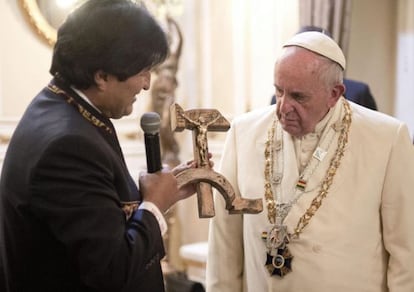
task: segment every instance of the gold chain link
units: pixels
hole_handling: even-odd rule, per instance
[[[344,99],[343,103],[345,110],[345,114],[342,120],[342,125],[340,134],[338,138],[338,145],[334,156],[331,161],[325,177],[318,194],[312,201],[310,206],[300,218],[294,231],[291,237],[298,238],[300,234],[309,223],[312,218],[321,206],[323,200],[327,195],[344,153],[348,140],[349,129],[351,124],[351,110],[348,102]],[[276,216],[276,202],[274,197],[271,183],[271,179],[273,175],[273,167],[274,159],[273,155],[274,151],[273,147],[274,143],[274,136],[276,125],[276,114],[272,124],[272,126],[268,132],[268,140],[266,141],[264,155],[265,153],[265,168],[264,172],[265,180],[265,198],[268,211],[268,219],[271,224],[275,224]]]
[[[274,143],[274,137],[276,125],[276,113],[273,120],[272,125],[268,132],[268,138],[265,144],[265,168],[264,172],[265,180],[265,196],[266,204],[268,211],[268,219],[271,224],[275,224],[276,216],[276,201],[275,201],[272,189],[271,180],[273,173],[273,167],[274,159],[273,155],[274,151],[273,147]]]

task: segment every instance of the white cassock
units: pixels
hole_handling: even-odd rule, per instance
[[[270,276],[265,266],[266,256],[266,246],[260,235],[270,226],[265,199],[263,212],[256,215],[229,215],[225,208],[224,199],[218,194],[215,199],[216,216],[211,219],[209,234],[209,249],[207,263],[207,292],[268,292],[414,292],[414,149],[406,125],[387,115],[350,103],[352,116],[348,139],[340,164],[337,168],[327,195],[321,205],[297,239],[292,240],[287,246],[293,256],[292,271],[283,277]],[[275,105],[242,115],[234,120],[226,140],[219,172],[228,179],[237,194],[245,198],[264,198],[265,145],[275,112]],[[330,138],[326,131],[331,131],[332,125],[341,121],[344,115],[344,100],[342,97],[323,122],[321,133],[312,133],[305,136],[302,141],[320,134],[322,142],[329,145],[324,159],[314,166],[305,190],[293,205],[284,222],[292,234],[298,222],[318,194],[331,160],[337,150],[339,131]],[[297,181],[304,157],[309,157],[305,141],[302,145],[283,130],[283,161],[274,172],[283,170],[283,179],[281,185],[283,200],[289,200]]]

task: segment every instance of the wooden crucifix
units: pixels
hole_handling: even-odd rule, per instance
[[[172,131],[182,131],[186,129],[192,130],[193,134],[193,140],[194,160],[197,162],[198,168],[185,170],[177,175],[177,179],[180,187],[190,183],[197,183],[197,193],[199,218],[209,218],[215,215],[212,187],[214,187],[221,193],[225,200],[226,204],[226,208],[230,214],[251,213],[257,213],[261,212],[263,208],[261,199],[252,200],[246,199],[236,196],[232,187],[225,177],[211,169],[209,162],[208,151],[208,144],[207,131],[226,131],[230,128],[230,124],[221,114],[217,109],[196,109],[184,111],[177,103],[173,103],[170,108],[171,125]]]

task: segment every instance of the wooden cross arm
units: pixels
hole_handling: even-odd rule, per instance
[[[227,131],[230,127],[230,123],[218,110],[214,109],[196,109],[184,111],[181,106],[174,102],[170,107],[171,127],[172,131],[180,132],[186,129],[193,130],[197,126],[184,118],[184,115],[195,122],[200,117],[204,117],[206,121],[208,121],[219,117],[216,121],[208,126],[208,131],[219,131],[223,132]]]
[[[210,169],[198,168],[193,169],[188,169],[181,172],[176,176],[178,182],[178,186],[181,187],[187,184],[194,183],[200,184],[205,183],[214,187],[218,190],[223,197],[226,203],[225,209],[226,208],[230,214],[242,214],[246,213],[251,214],[256,214],[262,212],[263,208],[263,204],[262,199],[246,199],[236,195],[231,185],[224,176]],[[209,218],[215,216],[213,194],[209,190],[198,197],[199,218]]]

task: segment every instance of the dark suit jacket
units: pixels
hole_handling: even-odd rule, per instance
[[[377,110],[377,106],[375,100],[370,91],[369,86],[365,83],[349,79],[344,79],[344,84],[346,88],[345,95],[344,93],[345,98],[354,102],[360,105],[364,106],[373,110]]]
[[[13,135],[4,162],[0,185],[0,202],[1,225],[0,246],[3,255],[1,265],[5,271],[10,292],[19,291],[65,292],[88,291],[164,291],[160,260],[165,255],[160,229],[155,217],[147,210],[136,210],[128,220],[122,207],[129,203],[139,201],[139,193],[135,183],[129,174],[112,123],[100,114],[65,85],[57,84],[77,100],[76,105],[68,103],[65,98],[46,89],[42,90],[34,99],[24,114]],[[93,116],[104,122],[106,126],[98,127],[93,124],[96,120]]]
[[[368,85],[362,82],[357,81],[348,79],[344,79],[344,84],[346,88],[346,91],[344,95],[346,99],[347,99],[360,105],[364,106],[373,110],[377,110],[377,106],[374,98],[371,93]],[[271,104],[274,104],[276,101],[274,94],[271,100]]]

